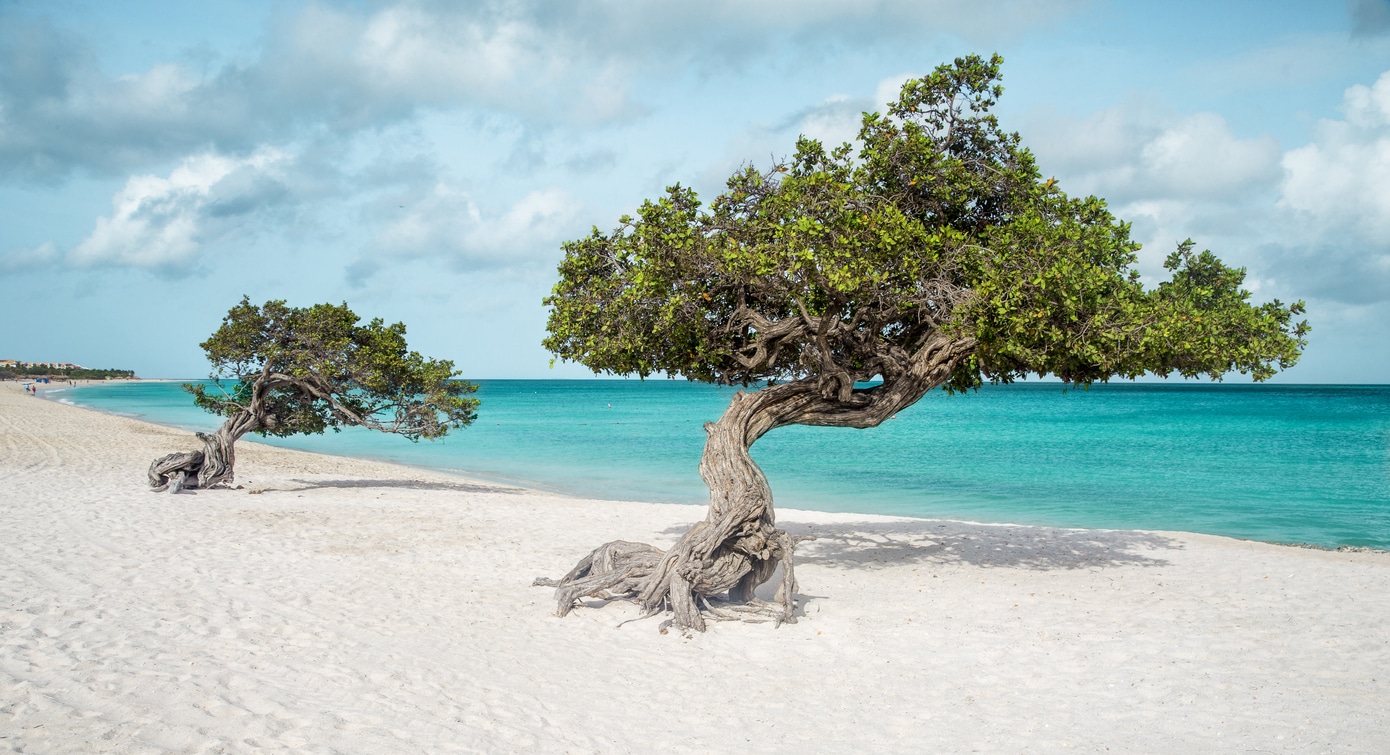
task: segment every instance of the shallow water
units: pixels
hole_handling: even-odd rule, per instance
[[[1053,382],[986,387],[976,393],[951,396],[937,391],[876,429],[790,427],[773,431],[756,444],[752,453],[767,474],[780,507],[1097,528],[1185,530],[1269,541],[1390,548],[1390,387],[1117,384],[1070,391]],[[360,429],[292,439],[264,439],[274,445],[433,467],[589,497],[699,503],[707,496],[696,471],[704,437],[701,423],[717,419],[734,390],[680,381],[594,380],[590,381],[480,381],[480,419],[440,441],[416,443]],[[211,430],[219,420],[198,410],[177,383],[102,384],[49,392],[49,397],[168,425]]]

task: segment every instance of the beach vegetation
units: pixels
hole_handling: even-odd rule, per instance
[[[12,366],[0,364],[0,380],[16,380],[40,378],[67,380],[91,380],[132,379],[136,377],[134,370],[76,367],[55,367],[41,363],[17,363]]]
[[[304,308],[289,307],[282,299],[255,306],[245,297],[224,316],[222,325],[201,345],[211,363],[213,384],[185,384],[197,406],[227,419],[213,434],[198,433],[203,450],[169,455],[155,461],[149,469],[150,486],[156,490],[223,485],[233,482],[234,442],[247,433],[282,437],[359,426],[416,440],[442,438],[450,429],[466,426],[476,418],[475,385],[458,379],[452,361],[428,359],[407,348],[404,323],[386,324],[379,318],[364,323],[347,305],[319,304]]]
[[[1301,303],[1252,302],[1243,271],[1184,241],[1165,259],[1166,280],[1146,286],[1136,269],[1139,246],[1098,196],[1070,197],[1054,178],[1045,178],[1018,134],[1004,131],[992,110],[1001,94],[999,57],[968,56],[907,82],[884,112],[864,114],[856,143],[829,147],[809,137],[798,139],[793,156],[764,167],[744,166],[709,204],[678,183],[615,225],[567,243],[549,305],[547,350],[601,373],[671,377],[744,386],[717,422],[709,423],[700,472],[711,491],[710,512],[667,550],[619,540],[594,550],[554,586],[561,616],[584,597],[628,596],[653,614],[670,609],[675,626],[702,631],[706,619],[771,612],[779,621],[794,621],[794,538],[775,525],[771,491],[747,450],[763,433],[792,424],[874,428],[935,388],[958,391],[1048,374],[1075,385],[1146,375],[1220,378],[1235,371],[1261,381],[1298,361],[1308,330]],[[755,600],[753,590],[771,578],[783,566],[777,599],[768,605]]]

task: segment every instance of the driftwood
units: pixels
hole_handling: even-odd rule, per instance
[[[641,606],[648,617],[669,609],[673,617],[660,628],[674,625],[682,630],[705,631],[707,617],[717,620],[765,617],[780,623],[795,623],[796,591],[793,557],[799,539],[776,527],[771,492],[765,476],[748,452],[752,444],[771,429],[793,424],[865,428],[874,427],[920,399],[927,391],[945,382],[959,363],[975,346],[973,339],[951,339],[938,335],[931,337],[889,381],[875,387],[845,391],[840,381],[808,379],[772,386],[750,393],[739,391],[718,422],[705,424],[707,438],[699,472],[710,490],[711,502],[706,519],[695,524],[668,550],[626,541],[609,542],[586,555],[568,574],[558,580],[539,578],[533,584],[556,587],[557,615],[565,616],[584,598],[632,600]],[[774,576],[781,565],[782,578],[773,603],[757,600],[755,590]]]

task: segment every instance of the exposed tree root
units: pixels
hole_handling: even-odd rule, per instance
[[[633,596],[639,591],[642,583],[651,573],[663,556],[663,551],[647,544],[619,540],[605,544],[584,557],[570,572],[560,579],[537,578],[532,585],[556,587],[557,615],[562,617],[568,614],[582,597],[605,599]]]
[[[711,559],[697,560],[688,547],[681,547],[686,538],[666,552],[647,544],[615,540],[592,551],[561,579],[536,578],[533,585],[556,587],[557,616],[566,616],[585,598],[631,600],[644,608],[644,619],[669,609],[674,616],[659,627],[663,633],[671,626],[703,632],[707,620],[726,621],[796,623],[796,583],[792,558],[797,543],[814,538],[809,536],[793,537],[781,530],[772,529],[770,540],[757,539],[767,546],[755,554],[724,548]],[[780,563],[784,574],[773,602],[763,601],[753,595],[757,587],[772,577]],[[699,523],[690,532],[702,529],[706,523]]]
[[[150,487],[155,492],[162,492],[167,489],[172,493],[177,493],[185,487],[193,487],[186,484],[191,476],[196,486],[196,479],[203,463],[204,454],[200,450],[190,452],[174,453],[156,459],[150,466],[148,473]]]
[[[177,493],[184,489],[201,488],[205,489],[224,484],[230,484],[234,478],[234,439],[227,430],[231,420],[213,434],[197,433],[197,438],[205,444],[203,450],[168,454],[153,461],[148,471],[149,484],[152,491]]]
[[[771,620],[777,623],[794,623],[796,583],[793,561],[796,544],[811,537],[793,537],[775,526],[771,492],[764,474],[748,453],[752,444],[769,430],[792,424],[872,428],[919,399],[927,390],[942,383],[975,343],[933,335],[890,380],[869,389],[853,388],[853,382],[810,379],[767,387],[753,393],[738,392],[718,422],[705,424],[707,439],[699,470],[711,493],[710,511],[667,551],[642,543],[614,541],[595,549],[559,580],[539,578],[533,584],[556,587],[557,615],[566,616],[582,598],[625,599],[638,603],[648,617],[669,610],[673,616],[661,628],[673,625],[684,631],[705,631],[707,620]],[[755,598],[755,590],[774,576],[780,565],[783,579],[771,604]]]

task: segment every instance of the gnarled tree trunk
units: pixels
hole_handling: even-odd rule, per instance
[[[148,471],[149,485],[154,492],[161,492],[167,489],[174,494],[185,488],[209,488],[219,484],[230,484],[234,478],[234,443],[243,435],[260,427],[263,420],[250,410],[244,410],[230,418],[213,434],[195,433],[203,443],[203,450],[170,454],[153,461]]]
[[[564,617],[582,597],[635,599],[650,616],[668,608],[674,613],[670,622],[683,630],[704,631],[706,614],[718,619],[737,618],[739,614],[764,613],[781,622],[794,623],[796,582],[792,562],[797,539],[776,527],[771,492],[765,476],[749,454],[750,446],[771,429],[793,424],[866,428],[875,426],[920,399],[929,390],[944,383],[975,344],[974,339],[950,339],[936,333],[911,357],[903,370],[880,385],[866,389],[849,390],[832,379],[807,379],[766,388],[752,393],[738,392],[719,421],[704,425],[708,436],[699,470],[712,495],[708,514],[666,551],[645,544],[617,541],[605,544],[585,557],[569,574],[559,580],[537,579],[535,584],[556,587],[557,614]],[[782,579],[773,604],[761,604],[754,596],[756,588],[772,578],[779,564],[783,567]]]

